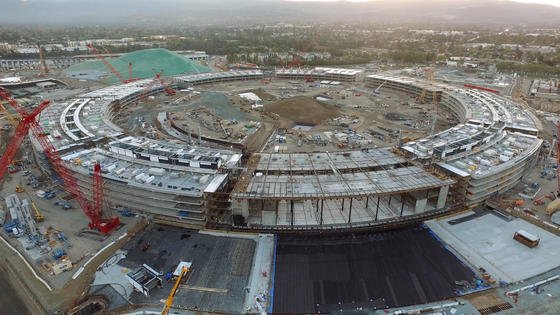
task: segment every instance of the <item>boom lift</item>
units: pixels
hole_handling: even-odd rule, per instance
[[[189,271],[189,269],[185,266],[183,266],[179,275],[170,293],[165,302],[164,306],[162,310],[161,315],[168,315],[171,307],[172,306],[174,297],[178,289],[180,283],[182,279],[186,276]]]
[[[66,168],[62,159],[35,118],[49,105],[49,101],[43,101],[32,113],[28,113],[12,98],[11,98],[6,90],[0,88],[0,98],[6,99],[15,110],[20,114],[22,118],[16,129],[15,135],[7,146],[5,151],[0,159],[0,179],[3,177],[11,161],[16,154],[26,134],[31,130],[35,139],[39,142],[45,155],[49,160],[54,170],[62,179],[67,191],[76,196],[81,207],[90,220],[89,228],[98,230],[103,233],[108,233],[118,226],[120,223],[119,217],[103,218],[102,203],[102,183],[101,168],[98,162],[94,168],[93,204],[88,201],[79,187],[78,183],[71,170]]]

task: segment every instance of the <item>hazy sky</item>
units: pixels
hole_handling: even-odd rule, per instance
[[[537,3],[548,4],[558,6],[560,6],[560,0],[513,0],[517,2],[533,3]]]
[[[560,7],[560,0],[514,0],[512,1],[527,3],[536,3],[553,5],[558,6]],[[376,1],[380,1],[378,0],[284,0],[286,1],[290,1],[305,2],[303,1],[312,2],[312,1],[319,2],[332,2],[337,1],[358,2],[363,2]]]

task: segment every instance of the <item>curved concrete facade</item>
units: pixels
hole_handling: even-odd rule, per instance
[[[430,101],[433,93],[438,97],[439,105],[451,111],[460,122],[459,125],[429,137],[402,144],[401,148],[413,159],[434,162],[443,170],[454,177],[460,184],[465,184],[464,191],[467,205],[476,204],[495,194],[504,192],[516,185],[537,160],[543,140],[538,137],[542,127],[541,123],[529,109],[508,99],[492,93],[455,87],[439,83],[433,83],[400,77],[374,75],[366,77],[366,84],[373,88],[383,84],[383,88],[404,92],[418,98],[424,90]]]
[[[320,226],[341,228],[387,222],[444,210],[450,206],[446,199],[450,187],[464,186],[463,192],[466,204],[478,203],[495,193],[504,191],[516,184],[534,162],[539,152],[542,141],[539,137],[540,121],[520,105],[500,96],[438,83],[430,83],[409,78],[374,75],[365,77],[366,86],[404,92],[414,96],[436,97],[441,107],[451,112],[461,124],[429,137],[402,144],[400,148],[406,159],[386,148],[334,153],[304,154],[255,154],[253,163],[241,177],[230,197],[232,214],[241,219],[243,225],[267,228],[297,229]],[[241,152],[215,149],[126,136],[121,128],[112,123],[117,113],[144,97],[162,92],[165,88],[146,79],[89,92],[67,103],[54,104],[41,115],[41,126],[51,134],[50,139],[73,171],[86,195],[91,195],[91,174],[94,161],[100,161],[104,171],[106,200],[116,208],[127,208],[163,219],[186,222],[194,226],[202,226],[209,221],[220,221],[208,213],[208,197],[220,192],[229,184],[229,178],[239,166]],[[190,86],[240,80],[256,80],[264,78],[262,71],[250,70],[199,74],[172,78],[174,85]],[[445,178],[417,166],[436,164],[449,177]],[[312,168],[296,169],[299,160]],[[351,75],[353,82],[356,74],[342,71],[342,75]],[[282,76],[293,76],[283,71]],[[47,171],[49,165],[41,164]],[[301,73],[302,79],[309,74]]]

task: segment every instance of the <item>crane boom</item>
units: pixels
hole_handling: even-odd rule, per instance
[[[188,272],[188,268],[184,266],[183,267],[177,279],[166,301],[162,310],[161,315],[168,315],[171,307],[173,303],[173,300],[178,288],[180,283],[182,279]]]
[[[107,233],[120,224],[118,217],[106,219],[102,218],[102,208],[99,203],[91,204],[79,187],[78,183],[72,171],[66,168],[62,159],[35,118],[49,105],[50,101],[44,101],[29,114],[20,106],[18,102],[11,98],[6,90],[0,88],[0,97],[8,101],[20,114],[22,118],[18,125],[14,136],[8,145],[0,160],[0,178],[2,178],[10,163],[17,152],[25,136],[30,131],[41,146],[45,155],[49,160],[54,170],[62,179],[66,190],[76,196],[81,208],[90,220],[89,228],[97,229],[103,233]],[[94,185],[93,189],[94,199],[101,200],[103,191],[95,188],[102,187],[100,184],[101,178],[96,179],[94,175]],[[101,167],[97,164],[97,172],[99,177],[101,177]]]
[[[159,74],[156,74],[156,78],[157,78],[161,85],[165,90],[166,94],[170,96],[171,95],[175,95],[176,93],[176,91],[170,87],[168,83],[163,80],[161,73],[157,73]]]
[[[39,54],[41,66],[41,72],[44,76],[45,75],[49,73],[49,70],[46,63],[45,57],[45,53],[44,48],[40,45],[38,45]]]
[[[112,66],[99,52],[92,44],[86,44],[87,48],[91,50],[96,56],[96,57],[102,61],[105,65],[121,82],[126,83],[131,82],[127,80]]]

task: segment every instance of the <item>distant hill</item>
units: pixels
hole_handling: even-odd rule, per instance
[[[132,78],[153,78],[155,74],[163,71],[163,76],[168,76],[182,74],[192,74],[210,72],[211,70],[183,56],[165,49],[159,48],[154,49],[148,49],[136,51],[122,55],[118,58],[108,59],[109,63],[126,78],[128,78],[128,65],[132,62]],[[109,76],[107,82],[112,84],[119,81],[101,61],[95,60],[76,64],[65,70],[68,75],[77,75],[86,73],[86,76],[79,76],[77,77],[93,79],[103,73]]]
[[[289,2],[282,0],[193,0],[186,1],[176,0],[49,0],[2,0],[2,10],[0,10],[0,25],[17,23],[22,24],[123,24],[134,26],[188,24],[224,24],[266,22],[318,22],[322,21],[386,23],[434,23],[480,25],[545,25],[558,26],[560,22],[560,8],[548,5],[526,4],[503,0],[382,0],[363,3],[335,2],[327,3],[305,2]]]

